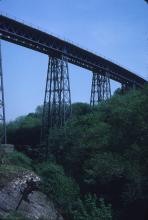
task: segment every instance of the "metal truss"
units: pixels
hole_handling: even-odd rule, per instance
[[[4,95],[3,77],[2,64],[1,46],[1,40],[0,42],[0,143],[2,143],[6,144],[7,140],[6,135],[6,127],[5,114],[5,110]]]
[[[27,25],[23,23],[7,17],[0,14],[0,35],[1,39],[32,49],[48,55],[56,57],[60,59],[61,55],[67,57],[69,63],[82,67],[94,72],[99,72],[100,68],[103,71],[109,70],[110,73],[109,78],[120,83],[124,83],[128,82],[131,86],[135,80],[135,82],[138,87],[142,87],[147,81],[139,76],[124,68],[116,64],[97,55],[72,43],[59,38],[47,33],[47,32],[38,29]]]
[[[122,83],[121,85],[121,89],[122,93],[125,93],[130,90],[133,89],[137,88],[136,83],[133,82],[132,84],[129,84],[129,82],[125,82],[127,83]]]
[[[102,75],[98,73],[95,72],[93,73],[92,82],[91,94],[90,105],[93,106],[97,105],[102,101],[104,101],[108,100],[111,96],[111,89],[109,75],[107,72],[103,75]]]
[[[42,143],[48,140],[49,132],[50,129],[59,128],[63,126],[65,122],[71,115],[71,103],[70,84],[69,80],[68,63],[67,58],[62,56],[60,60],[54,57],[49,57],[48,69],[47,74],[46,85],[44,102],[43,111],[42,126],[41,137],[41,141]]]

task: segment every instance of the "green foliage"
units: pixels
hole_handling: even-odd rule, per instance
[[[79,199],[77,203],[77,209],[73,211],[73,216],[74,220],[108,220],[112,220],[111,207],[110,205],[106,205],[103,199],[99,199],[99,201],[96,196],[91,196],[93,195],[89,194],[84,197],[84,200]]]
[[[28,169],[31,169],[31,166],[32,160],[22,153],[18,152],[19,151],[14,151],[14,152],[7,154],[4,155],[3,160],[3,164],[14,166],[21,167]]]
[[[8,142],[11,143],[12,143],[18,146],[19,145],[35,145],[39,144],[40,140],[41,119],[41,114],[38,109],[40,107],[38,107],[36,113],[31,113],[26,116],[22,116],[17,118],[15,121],[11,122],[8,123],[7,128]]]
[[[49,143],[49,149],[51,161],[47,161],[41,164],[36,164],[36,169],[43,180],[43,184],[42,189],[47,195],[55,200],[59,207],[62,207],[66,215],[65,219],[85,220],[105,220],[112,219],[110,206],[106,205],[102,199],[99,203],[98,198],[103,198],[107,201],[112,204],[112,211],[113,219],[118,220],[125,220],[137,219],[144,220],[143,216],[145,215],[147,208],[145,208],[148,201],[148,145],[148,89],[147,85],[144,89],[131,91],[123,95],[119,89],[109,101],[100,103],[97,107],[93,108],[86,104],[78,103],[72,105],[73,109],[73,116],[68,120],[63,128],[50,130]],[[39,132],[41,120],[42,107],[38,107],[36,112],[20,118],[8,125],[9,139],[14,140],[16,144],[35,144],[39,143]],[[38,150],[42,152],[44,148],[39,148]],[[18,165],[25,162],[17,162]],[[95,194],[98,197],[91,196]]]
[[[123,158],[118,155],[114,154],[110,152],[103,152],[99,154],[97,154],[89,160],[88,159],[84,165],[84,182],[85,182],[90,185],[94,185],[98,183],[103,184],[109,183],[110,182],[114,179],[118,178],[122,178],[124,175],[125,168],[124,166],[124,162]]]
[[[75,181],[70,177],[66,176],[63,169],[60,165],[55,164],[51,162],[45,162],[37,166],[37,173],[42,177],[43,181],[43,190],[48,196],[53,198],[60,207],[67,208],[71,206],[72,202],[76,200],[79,194],[79,188]]]
[[[25,217],[22,215],[16,212],[10,212],[9,214],[5,216],[6,217],[0,216],[0,219],[2,220],[32,220],[29,218]]]
[[[138,91],[134,90],[124,95],[117,93],[106,103],[101,103],[98,107],[88,111],[81,112],[81,105],[75,106],[76,109],[75,114],[66,124],[63,129],[55,130],[52,134],[52,141],[49,145],[51,152],[59,163],[63,165],[67,173],[73,176],[79,184],[81,193],[94,193],[108,199],[112,204],[114,208],[114,215],[116,215],[116,209],[118,210],[119,220],[122,217],[124,210],[138,202],[148,200],[148,170],[147,172],[148,162],[147,160],[148,154],[148,89],[146,86],[143,90]],[[145,212],[144,208],[140,208],[138,212]],[[130,215],[134,216],[137,214],[133,213]]]
[[[92,112],[92,110],[90,106],[91,105],[89,105],[85,103],[76,103],[72,104],[72,111],[73,117],[78,117],[83,116]]]

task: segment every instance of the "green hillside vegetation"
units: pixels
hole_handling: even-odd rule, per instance
[[[89,104],[77,103],[72,105],[73,115],[69,121],[60,129],[55,129],[50,132],[48,149],[49,153],[48,158],[45,162],[44,148],[48,146],[39,146],[40,138],[41,116],[42,108],[38,107],[36,112],[17,119],[7,125],[8,137],[8,142],[15,144],[17,150],[22,152],[32,159],[25,163],[28,166],[41,176],[43,180],[41,190],[54,200],[57,207],[66,220],[144,220],[148,219],[148,159],[148,86],[141,90],[134,90],[122,95],[118,91],[108,102],[103,102],[94,108],[90,108]]]

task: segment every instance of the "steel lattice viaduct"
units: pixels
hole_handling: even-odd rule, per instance
[[[66,119],[70,117],[71,113],[71,101],[70,88],[68,68],[68,63],[70,63],[89,70],[93,73],[92,82],[91,96],[90,103],[93,106],[99,103],[100,101],[109,99],[111,95],[110,79],[114,80],[121,83],[123,89],[126,90],[130,88],[137,87],[142,87],[147,81],[139,76],[118,65],[99,56],[93,53],[79,47],[73,44],[58,38],[35,28],[2,15],[0,15],[0,33],[1,39],[35,50],[45,54],[49,56],[49,60],[48,67],[46,85],[44,102],[43,113],[42,138],[42,140],[46,140],[49,133],[49,129],[56,127],[61,127],[64,123]],[[2,104],[0,106],[3,112],[1,117],[3,122],[5,122],[4,107],[4,100],[0,99]],[[3,89],[0,90],[3,97]],[[2,80],[1,81],[1,88],[3,88]],[[2,78],[2,70],[1,72],[1,80]]]

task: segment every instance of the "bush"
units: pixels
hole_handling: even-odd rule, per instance
[[[46,162],[39,165],[38,164],[37,173],[42,177],[43,181],[43,185],[42,188],[44,192],[45,193],[50,197],[52,197],[57,204],[58,205],[63,208],[67,208],[70,207],[73,202],[74,201],[78,198],[79,192],[79,188],[75,181],[70,177],[66,176],[62,167],[58,165],[51,162]]]
[[[79,199],[77,205],[77,207],[75,211],[73,211],[73,219],[76,220],[111,220],[112,218],[111,210],[111,206],[110,205],[106,205],[103,199],[99,199],[99,201],[95,195],[94,196],[90,194],[89,194],[84,197],[84,200]]]
[[[31,166],[32,160],[22,153],[15,151],[14,152],[7,154],[4,155],[4,163],[6,163],[8,165],[12,165],[25,168],[27,169],[31,169]]]

